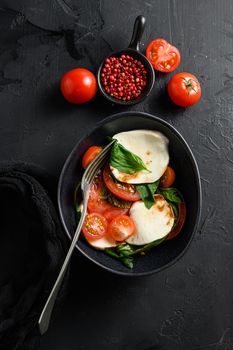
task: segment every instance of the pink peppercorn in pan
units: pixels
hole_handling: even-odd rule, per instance
[[[139,51],[140,42],[145,24],[145,18],[142,16],[138,16],[135,21],[132,38],[128,48],[114,53],[105,58],[99,68],[97,78],[100,91],[104,97],[112,103],[124,105],[131,105],[142,101],[148,96],[152,89],[154,82],[154,71],[152,66],[148,59]]]
[[[147,72],[143,64],[140,60],[134,59],[132,56],[123,54],[119,57],[112,57],[105,59],[105,62],[101,71],[101,81],[103,86],[106,93],[113,97],[124,101],[128,101],[133,100],[140,96],[147,84]]]

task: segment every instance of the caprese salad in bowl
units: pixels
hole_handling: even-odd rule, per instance
[[[84,170],[88,165],[109,141],[109,137],[114,141],[106,164],[100,169],[91,185],[86,215],[77,247],[82,254],[106,270],[122,275],[133,276],[149,274],[156,272],[178,260],[186,250],[197,228],[201,209],[201,193],[200,178],[196,162],[192,153],[186,142],[176,129],[161,119],[145,113],[137,112],[124,112],[112,116],[101,122],[76,145],[66,161],[60,177],[58,189],[58,202],[61,219],[66,232],[71,239],[75,231],[82,209],[82,201],[80,197],[79,184]]]
[[[169,139],[159,131],[141,129],[117,133],[112,138],[114,142],[108,159],[104,167],[100,169],[91,186],[87,208],[87,212],[82,229],[83,236],[93,249],[98,249],[118,260],[131,270],[134,265],[134,258],[138,255],[144,256],[146,252],[164,242],[174,238],[180,233],[185,222],[186,214],[186,205],[182,194],[174,185],[176,178],[175,170],[169,165]],[[102,149],[99,145],[93,145],[87,149],[82,159],[82,165],[84,170]],[[82,206],[78,199],[77,192],[79,188],[78,183],[74,196],[74,203],[77,214],[77,219],[81,216]]]

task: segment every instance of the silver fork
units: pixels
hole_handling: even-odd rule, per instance
[[[87,204],[89,196],[89,190],[92,182],[95,176],[99,169],[103,166],[105,162],[112,145],[115,141],[113,139],[93,161],[87,168],[84,173],[81,182],[81,189],[83,197],[83,208],[80,220],[76,230],[74,236],[67,254],[56,281],[52,289],[44,307],[41,314],[38,322],[41,335],[44,334],[47,330],[49,326],[51,316],[57,295],[59,291],[61,285],[71,257],[79,237],[81,230],[85,217],[87,210]]]

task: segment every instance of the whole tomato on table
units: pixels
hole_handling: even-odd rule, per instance
[[[61,91],[65,99],[70,102],[76,104],[82,104],[92,99],[96,95],[97,89],[97,84],[96,79],[93,73],[88,70],[84,68],[78,68],[71,70],[64,74],[61,80],[60,85]]]
[[[182,107],[187,107],[193,105],[200,99],[201,95],[201,89],[200,82],[199,84],[197,77],[192,74],[185,72],[180,73],[176,74],[169,80],[167,90],[168,88],[168,93],[172,101],[176,104]]]

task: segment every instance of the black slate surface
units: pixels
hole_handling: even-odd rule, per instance
[[[68,154],[78,139],[100,120],[108,115],[126,109],[108,104],[99,96],[92,102],[83,106],[73,106],[65,102],[59,94],[58,83],[63,72],[78,66],[84,66],[95,71],[103,57],[111,51],[128,46],[135,17],[140,14],[145,15],[147,22],[143,40],[144,46],[154,37],[163,37],[174,43],[181,51],[182,60],[178,71],[189,71],[199,77],[203,90],[202,100],[193,108],[183,109],[173,106],[168,100],[165,88],[170,75],[157,75],[153,93],[146,101],[129,109],[149,112],[163,118],[177,128],[188,141],[197,160],[201,174],[203,190],[203,205],[201,225],[188,252],[179,262],[159,274],[144,278],[128,279],[109,274],[101,270],[76,253],[73,258],[68,296],[53,322],[49,331],[42,340],[41,350],[53,349],[62,350],[68,349],[157,350],[229,350],[233,349],[233,281],[232,277],[233,261],[232,210],[233,154],[233,5],[232,0],[153,0],[144,1],[58,0],[45,1],[37,0],[0,0],[0,104],[1,108],[0,127],[0,160],[17,160],[32,161],[44,167],[57,177]]]

